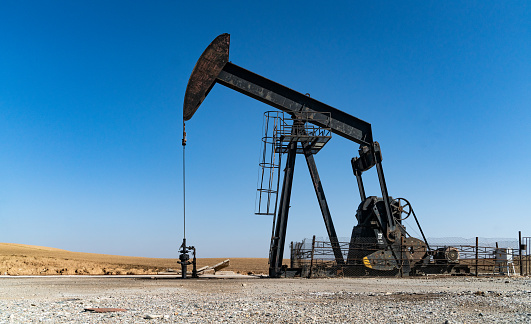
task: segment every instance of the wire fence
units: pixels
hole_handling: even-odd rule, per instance
[[[351,242],[348,238],[338,238],[338,244],[333,246],[327,238],[313,238],[291,243],[291,274],[299,274],[304,277],[363,276],[394,276],[424,274],[446,274],[497,275],[513,275],[518,274],[529,275],[530,271],[531,259],[527,245],[522,245],[517,239],[459,238],[429,238],[426,245],[423,241],[412,238],[402,244],[386,247],[372,239],[357,238]],[[338,248],[343,259],[338,261]]]

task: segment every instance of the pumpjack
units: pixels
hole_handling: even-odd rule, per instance
[[[431,251],[414,212],[407,200],[389,196],[382,166],[382,153],[379,143],[373,140],[371,124],[342,111],[229,62],[230,34],[222,34],[213,40],[199,58],[190,76],[186,90],[183,108],[183,121],[190,120],[214,85],[218,83],[278,109],[292,117],[293,123],[290,134],[285,135],[283,139],[287,143],[280,149],[287,155],[282,184],[279,204],[275,216],[269,256],[269,277],[280,277],[283,269],[282,265],[296,154],[303,154],[307,163],[336,262],[343,272],[348,275],[349,269],[365,269],[367,273],[373,273],[413,275],[433,260],[434,255],[443,255],[440,260],[443,267],[450,269],[457,259],[456,254]],[[346,258],[340,247],[313,155],[325,144],[322,138],[309,134],[304,127],[309,124],[327,128],[333,133],[359,144],[358,156],[352,158],[351,163],[358,187],[361,200],[356,213],[358,223],[353,229],[348,252]],[[373,167],[376,168],[382,197],[366,196],[362,174]],[[409,235],[402,221],[412,213],[422,234],[422,240]],[[372,247],[366,249],[368,243]]]

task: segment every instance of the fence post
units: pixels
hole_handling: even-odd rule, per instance
[[[478,269],[479,253],[478,243],[479,243],[478,237],[476,237],[476,247],[475,245],[476,251],[475,266],[476,278],[478,275]]]
[[[308,274],[308,278],[311,278],[313,265],[314,256],[315,244],[315,235],[313,235],[312,244],[311,256],[310,265],[309,273]]]
[[[290,259],[290,268],[294,268],[294,248],[293,241],[291,241],[290,248],[291,248]]]
[[[522,258],[522,240],[521,231],[519,231],[519,248],[518,246],[519,252],[519,260],[520,276],[523,276]]]

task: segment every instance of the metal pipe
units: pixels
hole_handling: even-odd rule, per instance
[[[181,277],[184,279],[188,278],[187,277],[187,266],[189,263],[189,259],[188,250],[186,246],[186,240],[187,239],[183,238],[183,242],[181,246],[181,251],[180,249],[181,254],[179,255],[179,259],[178,263],[180,263],[181,267]]]
[[[310,267],[308,275],[308,278],[311,278],[312,274],[313,262],[314,258],[315,244],[315,240],[316,238],[314,234],[312,240],[311,258],[310,263]]]
[[[196,250],[193,246],[189,248],[191,248],[193,252],[192,269],[192,278],[198,278],[197,268],[196,259]]]
[[[476,277],[478,277],[478,266],[479,254],[478,245],[479,241],[477,236],[476,239],[476,247],[475,245],[476,252],[475,263],[475,267]]]
[[[293,241],[291,241],[290,246],[290,268],[294,268],[294,248]]]
[[[522,240],[521,231],[519,231],[519,259],[520,271],[520,275],[523,276],[522,258]]]

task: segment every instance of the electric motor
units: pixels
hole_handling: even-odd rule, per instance
[[[447,247],[443,248],[439,248],[435,251],[434,258],[435,262],[438,263],[459,263],[459,251],[457,248],[453,247]]]

